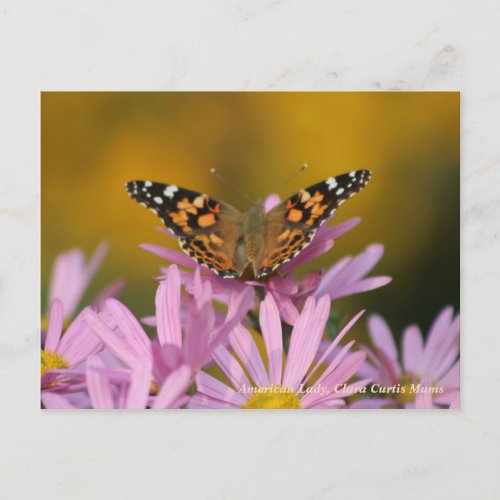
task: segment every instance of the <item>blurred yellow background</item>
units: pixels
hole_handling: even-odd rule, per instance
[[[446,304],[459,305],[459,92],[412,93],[246,92],[158,92],[139,93],[81,92],[43,92],[41,98],[42,144],[42,299],[45,308],[49,276],[56,254],[78,246],[90,256],[100,241],[110,242],[111,251],[88,292],[88,298],[109,281],[123,276],[129,282],[121,298],[137,315],[152,314],[155,285],[151,278],[167,262],[137,247],[144,242],[174,246],[176,242],[153,230],[161,221],[128,197],[123,186],[128,180],[149,179],[202,191],[245,211],[249,203],[208,172],[213,166],[257,200],[263,198],[286,180],[305,161],[310,167],[279,192],[284,197],[331,176],[363,168],[373,171],[373,178],[366,190],[341,207],[335,218],[336,223],[361,215],[363,223],[335,242],[335,246],[319,263],[326,267],[347,254],[357,254],[372,242],[384,243],[387,252],[372,274],[389,274],[394,282],[381,289],[337,301],[336,306],[349,315],[360,308],[381,312],[396,329],[414,321],[427,328],[435,314]],[[309,269],[320,267],[317,261],[309,265]]]

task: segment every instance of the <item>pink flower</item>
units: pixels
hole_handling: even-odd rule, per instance
[[[64,320],[73,316],[90,282],[100,266],[108,251],[108,246],[102,243],[97,249],[87,265],[85,261],[84,253],[80,249],[75,249],[58,255],[55,261],[49,285],[49,305],[57,298],[63,303],[64,313]],[[106,298],[115,296],[120,292],[124,285],[124,281],[120,280],[106,287],[95,301],[96,305],[101,304]]]
[[[74,320],[63,335],[64,310],[62,302],[58,299],[54,299],[50,306],[47,334],[41,352],[41,389],[61,392],[70,391],[75,392],[83,388],[72,383],[73,374],[71,369],[78,367],[88,356],[102,348],[99,340],[90,330],[81,314]]]
[[[283,340],[281,323],[277,305],[271,294],[267,295],[260,308],[260,322],[268,360],[267,371],[252,335],[241,325],[230,333],[229,340],[234,355],[223,345],[219,345],[211,356],[227,378],[230,385],[223,383],[203,371],[199,372],[196,378],[198,392],[193,396],[189,404],[189,408],[340,408],[346,403],[343,398],[368,384],[368,379],[348,385],[347,383],[365,359],[365,352],[350,353],[354,340],[342,347],[337,355],[320,374],[325,359],[336,347],[362,313],[353,318],[331,344],[329,349],[319,361],[314,360],[329,315],[330,301],[326,295],[317,301],[312,297],[308,298],[294,326],[287,355],[283,363]]]
[[[106,316],[97,314],[90,308],[84,312],[87,323],[91,329],[113,355],[122,363],[126,370],[135,371],[146,362],[151,366],[150,385],[158,386],[158,394],[153,401],[152,407],[171,407],[178,403],[180,397],[179,390],[187,390],[195,373],[210,360],[210,354],[242,320],[253,303],[252,294],[247,290],[233,294],[229,300],[227,313],[219,322],[212,304],[212,293],[210,283],[202,282],[198,271],[193,293],[185,303],[181,303],[181,287],[180,276],[177,266],[173,265],[168,270],[166,280],[160,282],[156,297],[156,311],[157,341],[151,341],[138,321],[128,308],[115,299],[107,299],[106,304]],[[186,383],[186,371],[191,375]],[[187,309],[183,315],[182,308]]]
[[[370,338],[375,348],[375,353],[366,347],[368,355],[367,360],[358,372],[360,376],[368,377],[381,388],[393,386],[399,387],[400,393],[380,393],[384,396],[405,407],[414,407],[416,385],[423,379],[429,380],[439,391],[432,395],[432,403],[441,406],[449,406],[459,395],[460,382],[459,341],[459,315],[454,317],[452,307],[447,307],[442,310],[433,323],[425,341],[417,325],[408,326],[403,333],[401,351],[398,350],[389,327],[382,317],[376,315],[369,317],[368,324]],[[405,391],[401,392],[402,387]]]

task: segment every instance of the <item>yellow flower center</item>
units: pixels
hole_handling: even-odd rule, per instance
[[[56,352],[48,350],[41,350],[41,365],[40,363],[41,376],[43,376],[47,371],[57,369],[65,368],[69,368],[71,366],[68,362],[63,356]]]
[[[401,404],[414,403],[416,399],[417,390],[416,390],[422,378],[420,374],[404,372],[399,381],[400,387],[405,389],[395,394],[394,398],[397,402]],[[437,382],[431,381],[430,388],[435,387]]]
[[[152,395],[154,396],[158,394],[160,390],[160,388],[158,384],[154,381],[150,383],[150,395]]]
[[[244,409],[300,409],[301,407],[299,398],[291,388],[279,385],[267,385],[269,386],[251,388],[253,392],[245,404],[241,406]]]
[[[411,391],[412,382],[401,382],[400,384],[401,388],[404,388],[405,390],[395,394],[395,398],[398,403],[402,404],[413,403],[415,400],[415,393]]]

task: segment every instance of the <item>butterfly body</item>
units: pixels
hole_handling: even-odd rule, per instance
[[[132,198],[155,213],[178,238],[182,249],[199,263],[224,278],[257,279],[265,278],[301,252],[312,240],[318,228],[332,216],[337,207],[364,187],[372,175],[369,171],[359,170],[329,179],[302,190],[279,204],[266,213],[262,202],[257,202],[247,211],[242,213],[230,205],[215,200],[204,194],[169,185],[148,181],[133,181],[126,184],[126,189]]]

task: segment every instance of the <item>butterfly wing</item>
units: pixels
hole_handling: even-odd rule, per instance
[[[272,209],[268,214],[268,229],[266,236],[264,257],[257,272],[257,277],[263,277],[271,273],[281,265],[293,258],[311,242],[318,228],[331,217],[339,206],[364,188],[372,176],[368,170],[359,170],[331,178],[302,190],[284,201]]]
[[[163,222],[178,238],[182,249],[200,264],[211,269],[219,275],[225,277],[238,277],[245,262],[240,261],[237,244],[241,237],[241,215],[239,211],[229,205],[215,200],[204,194],[175,186],[148,181],[131,181],[125,186],[130,197],[157,215]]]

